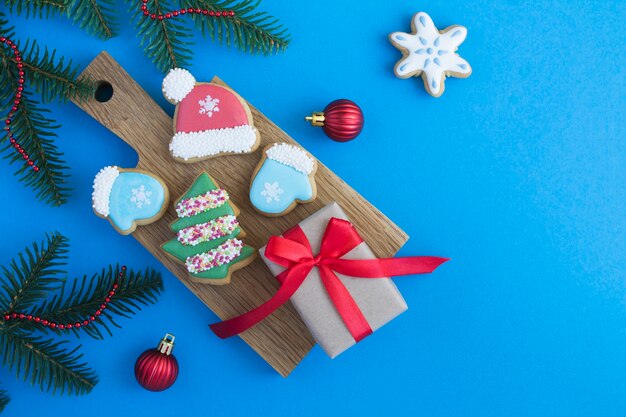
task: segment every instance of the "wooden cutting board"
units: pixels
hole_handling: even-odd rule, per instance
[[[201,171],[207,171],[230,193],[233,202],[241,209],[239,220],[247,234],[246,242],[256,248],[263,247],[271,235],[278,235],[332,201],[338,201],[378,258],[394,256],[408,238],[404,232],[319,161],[316,176],[318,195],[314,202],[296,207],[291,213],[279,218],[269,218],[258,213],[252,208],[248,197],[251,175],[261,156],[261,149],[273,142],[297,143],[255,108],[250,105],[255,124],[261,135],[261,143],[258,151],[252,154],[225,156],[191,164],[179,163],[172,158],[168,148],[173,132],[173,120],[124,70],[108,53],[102,52],[90,64],[80,76],[88,76],[101,83],[110,83],[114,92],[108,101],[100,102],[94,98],[74,103],[131,146],[139,155],[138,168],[153,173],[162,178],[169,188],[173,201],[183,194]],[[177,217],[171,204],[165,216],[151,225],[138,227],[132,235],[214,312],[224,320],[250,310],[270,298],[278,288],[278,283],[260,259],[255,260],[250,266],[235,272],[230,285],[216,286],[195,283],[189,280],[184,265],[178,263],[161,250],[160,245],[174,236],[168,225]],[[315,344],[314,340],[291,304],[286,304],[263,322],[241,334],[241,338],[248,344],[280,374],[287,377]],[[215,76],[211,82],[221,85],[227,85]]]

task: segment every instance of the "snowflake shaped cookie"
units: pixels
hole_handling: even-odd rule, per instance
[[[136,208],[142,208],[144,205],[147,206],[151,204],[150,198],[152,194],[152,191],[146,190],[144,185],[137,188],[133,188],[131,191],[132,197],[131,195],[130,201],[135,204]]]
[[[209,117],[212,117],[214,113],[219,112],[219,108],[218,105],[220,101],[218,98],[212,98],[210,94],[205,99],[198,102],[200,106],[199,113],[201,114],[205,114]]]
[[[267,204],[273,201],[278,202],[280,201],[280,195],[283,194],[284,190],[280,188],[278,182],[268,183],[264,183],[264,188],[261,192],[261,196],[265,197]]]
[[[389,37],[391,43],[403,53],[403,58],[395,65],[394,72],[397,77],[406,78],[421,76],[428,93],[435,97],[439,97],[444,92],[445,86],[444,82],[446,76],[465,78],[471,74],[472,70],[468,62],[455,53],[459,45],[465,40],[468,31],[464,26],[453,25],[439,32],[428,14],[421,12],[412,17],[412,33],[394,32]]]

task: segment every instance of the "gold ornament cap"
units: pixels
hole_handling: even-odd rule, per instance
[[[305,120],[311,122],[312,127],[313,126],[322,127],[324,126],[325,116],[324,112],[314,112],[311,116],[307,116],[306,115]]]
[[[160,342],[157,348],[159,352],[164,354],[169,355],[172,353],[174,345],[175,336],[171,334],[167,333],[164,337]]]

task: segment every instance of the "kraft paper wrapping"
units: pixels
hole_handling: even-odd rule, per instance
[[[331,301],[322,282],[317,268],[313,268],[309,275],[291,299],[292,303],[315,339],[332,359],[356,343],[355,342]],[[375,279],[360,279],[337,274],[360,308],[373,331],[379,328],[407,310],[407,304],[391,279],[387,278]],[[300,227],[307,236],[314,254],[319,252],[322,238],[329,219],[333,217],[351,221],[337,203],[331,203],[299,223]],[[376,257],[364,241],[343,257],[345,259],[371,259]],[[259,249],[262,258],[275,277],[285,269],[264,257],[265,246]]]

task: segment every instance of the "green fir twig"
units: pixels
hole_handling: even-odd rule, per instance
[[[22,14],[27,17],[49,18],[52,14],[61,13],[67,10],[67,4],[68,0],[2,0],[3,4],[8,7],[9,12],[17,14]]]
[[[114,0],[70,0],[71,2],[67,10],[67,14],[74,22],[79,24],[80,28],[102,39],[108,39],[116,35],[117,27],[115,21],[115,7],[116,5]]]
[[[148,58],[164,73],[171,68],[187,66],[192,56],[191,50],[186,47],[189,42],[185,40],[191,37],[191,32],[183,24],[180,20],[171,19],[167,20],[153,20],[148,16],[143,15],[136,1],[131,1],[131,10],[135,11],[133,18],[137,23],[138,35],[141,39],[140,44]],[[148,8],[154,13],[159,14],[165,13],[172,8],[167,0],[149,0],[147,4]]]
[[[215,17],[193,14],[192,18],[204,36],[209,36],[212,40],[225,44],[229,47],[233,45],[244,52],[269,54],[284,51],[289,45],[291,38],[286,29],[280,24],[278,20],[265,12],[256,11],[262,0],[245,0],[238,2],[231,0],[181,0],[183,7],[189,7],[205,9],[216,11],[235,11],[235,17]]]

